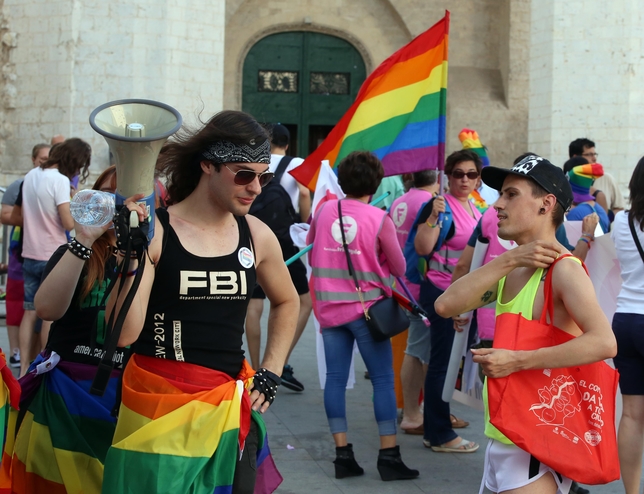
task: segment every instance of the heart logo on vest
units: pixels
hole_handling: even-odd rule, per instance
[[[355,239],[357,232],[357,223],[355,219],[349,216],[342,216],[345,232],[345,236],[347,244],[349,244]],[[340,228],[340,223],[338,218],[332,225],[331,232],[334,239],[337,243],[342,244],[342,236]]]

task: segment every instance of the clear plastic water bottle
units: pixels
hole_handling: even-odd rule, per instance
[[[89,189],[79,191],[72,199],[70,205],[71,215],[78,224],[88,226],[100,227],[104,226],[113,220],[115,213],[115,196],[111,193]]]

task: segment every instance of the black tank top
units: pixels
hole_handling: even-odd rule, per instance
[[[239,244],[233,253],[219,257],[198,257],[185,250],[170,223],[167,209],[157,209],[157,215],[164,229],[164,235],[162,251],[157,267],[143,330],[132,348],[135,353],[155,357],[188,362],[224,372],[235,378],[241,370],[244,358],[242,339],[247,308],[256,279],[255,263],[251,236],[247,221],[244,217],[236,217],[239,233]]]

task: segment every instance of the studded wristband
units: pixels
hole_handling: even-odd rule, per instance
[[[264,368],[260,368],[255,374],[254,378],[252,391],[256,390],[265,396],[265,400],[270,404],[272,404],[276,396],[278,386],[281,384],[281,378],[272,372]]]
[[[94,251],[90,248],[84,246],[73,237],[68,244],[68,250],[72,253],[77,257],[83,260],[88,260],[91,256]]]

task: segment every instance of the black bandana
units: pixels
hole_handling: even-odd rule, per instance
[[[255,140],[251,140],[248,144],[235,144],[229,141],[217,141],[210,145],[209,148],[202,153],[203,157],[215,164],[221,164],[238,162],[270,164],[270,144],[269,140],[265,140],[256,145]]]

